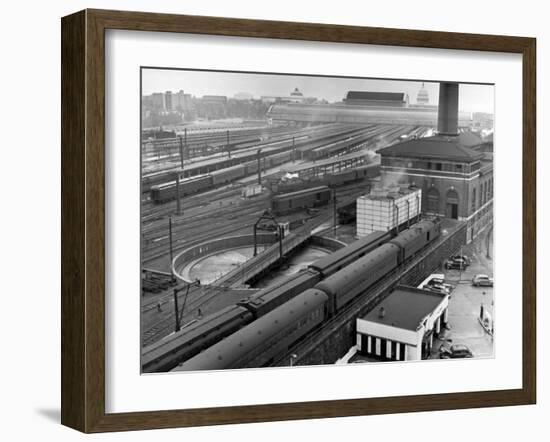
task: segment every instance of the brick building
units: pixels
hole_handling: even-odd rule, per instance
[[[483,142],[471,133],[461,133],[456,135],[439,135],[405,141],[382,149],[377,152],[381,155],[381,181],[386,185],[414,185],[422,189],[422,212],[460,220],[468,222],[467,239],[468,243],[492,222],[493,186],[493,162],[481,151],[475,148]]]

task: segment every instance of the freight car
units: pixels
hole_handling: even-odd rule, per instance
[[[299,295],[284,303],[227,338],[180,365],[174,370],[181,371],[211,369],[258,367],[269,365],[287,352],[291,345],[341,309],[358,296],[366,291],[378,281],[439,237],[440,233],[439,221],[422,221],[383,245],[373,250]]]
[[[331,196],[331,190],[325,186],[321,186],[290,193],[274,196],[272,200],[272,212],[277,215],[282,215],[290,213],[296,210],[322,206],[329,203]]]

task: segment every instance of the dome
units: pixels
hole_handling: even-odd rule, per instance
[[[428,91],[425,89],[424,84],[425,83],[422,83],[422,86],[418,93],[417,98],[416,100],[418,104],[429,104],[429,98]]]
[[[293,92],[289,95],[294,96],[303,96],[303,95],[299,90],[298,88],[295,88]]]

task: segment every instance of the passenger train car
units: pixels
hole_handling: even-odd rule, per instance
[[[215,370],[217,369],[266,366],[283,356],[296,341],[304,336],[330,316],[334,315],[359,296],[364,293],[383,277],[395,270],[402,264],[440,236],[440,225],[438,221],[421,221],[381,246],[376,248],[320,282],[260,317],[238,331],[175,368],[176,372],[203,369]]]
[[[180,331],[161,340],[145,348],[143,353],[142,364],[144,372],[168,371],[176,366],[178,361],[184,361],[190,358],[256,319],[260,318],[306,290],[312,288],[324,278],[329,277],[349,264],[390,239],[390,233],[376,232],[362,238],[343,248],[312,263],[309,268],[288,276],[279,283],[261,290],[240,301],[237,306],[232,306],[210,315],[206,316],[199,321],[184,328]]]

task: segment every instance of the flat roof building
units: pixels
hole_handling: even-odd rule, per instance
[[[447,322],[449,295],[429,291],[406,286],[399,286],[393,291],[371,311],[361,318],[357,319],[356,325],[357,337],[357,346],[359,353],[367,357],[385,361],[402,361],[419,360],[430,354],[433,343],[433,335],[438,335]]]

